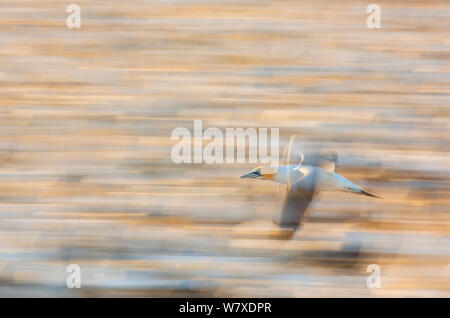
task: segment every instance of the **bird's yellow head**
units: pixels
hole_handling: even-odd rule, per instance
[[[278,171],[278,167],[265,166],[261,166],[252,170],[248,173],[240,176],[240,178],[250,178],[269,179],[273,179],[275,175],[276,175]]]

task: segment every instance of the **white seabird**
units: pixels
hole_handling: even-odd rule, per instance
[[[319,153],[296,153],[297,164],[291,164],[281,165],[277,167],[269,166],[264,166],[258,167],[246,174],[239,177],[242,178],[252,178],[266,180],[270,180],[283,185],[282,205],[274,214],[273,221],[281,227],[295,230],[301,223],[315,194],[322,191],[341,191],[378,198],[381,198],[364,190],[339,174],[335,173],[335,164],[338,156],[334,153],[317,152]],[[292,155],[287,155],[291,159]]]

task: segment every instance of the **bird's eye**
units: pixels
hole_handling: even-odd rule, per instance
[[[261,176],[261,175],[260,171],[254,171],[253,173],[259,176]]]

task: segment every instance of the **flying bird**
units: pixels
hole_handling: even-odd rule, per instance
[[[335,152],[327,152],[323,151],[313,152],[301,152],[292,150],[295,137],[292,136],[287,151],[287,160],[286,164],[277,166],[260,166],[239,177],[274,181],[282,186],[282,203],[280,208],[274,212],[273,222],[277,224],[282,228],[287,228],[291,230],[290,238],[297,227],[301,224],[314,197],[318,192],[325,191],[342,191],[372,197],[381,198],[364,190],[339,174],[335,173],[335,167],[337,160],[337,156]]]

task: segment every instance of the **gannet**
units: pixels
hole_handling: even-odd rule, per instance
[[[315,194],[324,191],[342,191],[371,197],[380,198],[376,195],[369,193],[342,176],[335,172],[335,164],[338,156],[334,153],[297,153],[297,159],[298,163],[282,165],[276,167],[272,166],[261,166],[254,169],[248,173],[240,176],[240,178],[252,178],[273,181],[284,186],[283,189],[281,208],[274,213],[273,222],[284,228],[288,228],[295,230],[301,223]]]

